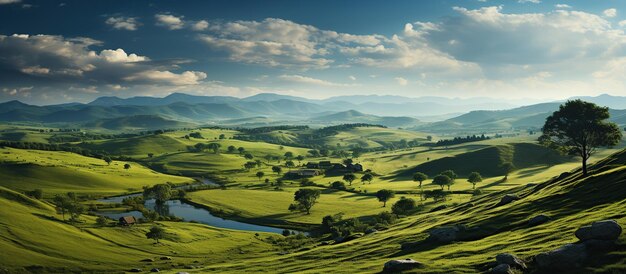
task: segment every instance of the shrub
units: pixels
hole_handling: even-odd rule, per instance
[[[392,211],[394,214],[401,215],[406,215],[408,214],[416,208],[416,203],[414,199],[403,197],[401,197],[401,199],[395,203],[394,203],[392,207]]]

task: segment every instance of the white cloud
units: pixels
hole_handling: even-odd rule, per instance
[[[134,54],[127,54],[123,49],[119,48],[115,50],[102,50],[100,54],[100,57],[109,62],[122,62],[120,63],[129,62],[137,62],[146,61],[150,59],[144,56],[139,56],[133,53]]]
[[[156,14],[155,17],[157,26],[160,26],[165,27],[171,30],[175,30],[182,29],[184,26],[184,22],[182,19],[182,17],[178,17],[170,14]]]
[[[205,20],[201,20],[192,24],[191,29],[195,31],[201,31],[206,30],[209,26],[208,22]]]
[[[348,84],[336,83],[320,79],[299,75],[282,75],[278,77],[278,78],[284,81],[301,84],[306,84],[322,86],[333,87],[342,87],[353,86],[353,84]]]
[[[121,17],[111,17],[106,20],[105,23],[112,26],[115,29],[133,31],[137,30],[139,24],[138,23],[137,18],[131,17],[125,17],[119,16]]]
[[[95,45],[101,45],[101,42],[87,38],[66,38],[61,36],[47,35],[15,35],[10,36],[0,35],[0,56],[6,56],[0,59],[0,70],[7,72],[0,75],[0,82],[7,83],[19,83],[25,80],[21,76],[37,77],[42,81],[48,81],[55,84],[62,83],[72,83],[77,89],[81,83],[90,86],[97,84],[102,85],[120,86],[130,84],[177,85],[195,85],[207,77],[204,72],[186,71],[179,73],[172,72],[173,69],[179,69],[177,63],[164,61],[154,62],[147,57],[132,53],[126,53],[121,47],[115,50],[107,49],[97,52],[89,48]]]
[[[164,71],[150,70],[148,71],[143,71],[124,78],[124,79],[128,81],[143,82],[163,84],[180,85],[195,85],[199,84],[201,80],[205,79],[207,77],[206,73],[202,72],[192,71],[186,71],[181,74],[173,73],[169,71]]]
[[[607,9],[603,11],[603,15],[608,18],[612,18],[617,16],[617,10],[614,8],[609,8],[611,9]]]
[[[405,86],[408,84],[408,80],[404,78],[400,77],[395,77],[394,79],[397,83],[398,85]]]
[[[623,21],[619,21],[618,24],[621,28],[622,27],[626,26],[626,20],[621,20]]]
[[[557,4],[556,3],[555,8],[560,9],[570,9],[573,7],[567,4]]]
[[[358,79],[354,76],[352,75],[351,74],[348,78],[353,81],[356,81]]]
[[[0,5],[9,4],[19,3],[22,1],[20,0],[0,0]]]
[[[539,0],[518,0],[518,3],[529,3],[538,4],[542,2]]]

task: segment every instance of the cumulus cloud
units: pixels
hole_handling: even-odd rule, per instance
[[[191,29],[195,31],[201,31],[206,30],[209,26],[208,21],[204,20],[201,20],[196,22],[191,25]]]
[[[609,8],[611,9],[607,9],[603,11],[603,15],[608,18],[612,18],[617,16],[617,10],[614,8]]]
[[[112,26],[114,29],[123,30],[133,31],[137,30],[138,26],[138,23],[137,18],[131,17],[125,17],[122,16],[118,17],[111,17],[106,19],[105,23]]]
[[[333,87],[342,87],[353,86],[353,84],[345,84],[332,82],[320,79],[299,75],[282,75],[278,77],[278,78],[284,81],[301,84],[305,84],[322,86]]]
[[[394,35],[390,38],[380,35],[358,35],[319,29],[313,26],[300,24],[291,21],[273,18],[268,18],[262,21],[237,21],[213,24],[208,29],[210,34],[201,35],[199,39],[213,49],[226,52],[229,60],[239,62],[275,67],[310,69],[324,69],[332,66],[345,67],[352,65],[358,65],[391,68],[435,68],[447,70],[456,70],[464,68],[472,71],[471,65],[460,62],[441,52],[429,47],[425,41],[416,37]]]
[[[539,0],[518,0],[518,3],[529,3],[538,4],[542,2]]]
[[[157,26],[160,26],[165,27],[171,30],[175,30],[182,29],[184,26],[184,22],[182,18],[183,17],[179,17],[169,14],[156,14],[155,17]]]
[[[398,85],[405,86],[408,84],[408,80],[404,78],[400,77],[395,77],[394,79]]]
[[[572,7],[570,5],[566,4],[557,4],[556,3],[555,8],[560,9],[571,9]]]
[[[176,85],[195,85],[207,77],[204,72],[189,71],[179,73],[171,72],[177,68],[177,64],[165,62],[154,62],[150,58],[133,53],[127,53],[122,49],[105,49],[98,52],[90,48],[96,45],[101,46],[101,42],[88,38],[66,38],[61,36],[47,35],[20,35],[16,34],[9,36],[0,35],[0,57],[0,68],[4,73],[0,75],[0,81],[4,83],[19,83],[25,80],[48,84],[70,83],[76,86],[82,83],[89,86],[96,85],[122,86],[132,84]]]

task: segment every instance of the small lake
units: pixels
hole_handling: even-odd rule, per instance
[[[216,227],[237,230],[262,232],[281,233],[285,229],[251,224],[225,219],[212,215],[208,210],[191,205],[179,200],[170,200],[162,205],[157,205],[154,199],[146,200],[144,204],[146,208],[157,211],[161,215],[169,216],[170,215],[182,218],[186,221],[194,221]],[[99,212],[99,214],[116,220],[123,216],[127,216],[131,215],[137,218],[144,217],[140,211],[131,211],[127,212]],[[98,200],[100,202],[117,203],[121,203],[123,199],[129,197],[140,196],[143,194],[129,194],[131,195],[118,196],[106,198]],[[207,179],[202,179],[198,178],[200,184],[212,184],[219,185]],[[181,188],[190,187],[188,186],[182,186]]]

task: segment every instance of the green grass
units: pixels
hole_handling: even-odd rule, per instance
[[[158,224],[164,228],[168,236],[157,246],[144,235],[152,224],[143,224],[130,227],[108,227],[100,228],[94,226],[94,217],[82,216],[83,222],[78,227],[61,221],[61,216],[48,204],[31,199],[13,191],[0,187],[0,205],[4,210],[0,211],[0,247],[3,251],[0,255],[0,264],[3,268],[16,273],[23,273],[27,271],[53,272],[54,273],[95,271],[104,272],[121,272],[134,268],[141,268],[146,271],[154,267],[169,269],[172,264],[180,268],[184,265],[210,265],[231,260],[247,260],[261,253],[274,252],[275,248],[263,240],[268,234],[262,233],[258,236],[252,233],[212,228],[204,225],[187,223],[162,222]],[[173,261],[159,261],[160,256],[171,256]],[[139,262],[144,259],[157,259],[154,263]]]
[[[26,191],[36,189],[43,189],[46,196],[58,193],[63,193],[71,191],[83,194],[112,195],[128,192],[140,191],[143,186],[169,182],[180,184],[194,181],[189,178],[162,174],[149,169],[139,164],[130,162],[131,169],[123,169],[127,162],[113,161],[109,166],[103,160],[83,156],[67,152],[62,152],[0,148],[0,179],[2,186],[21,191]]]

